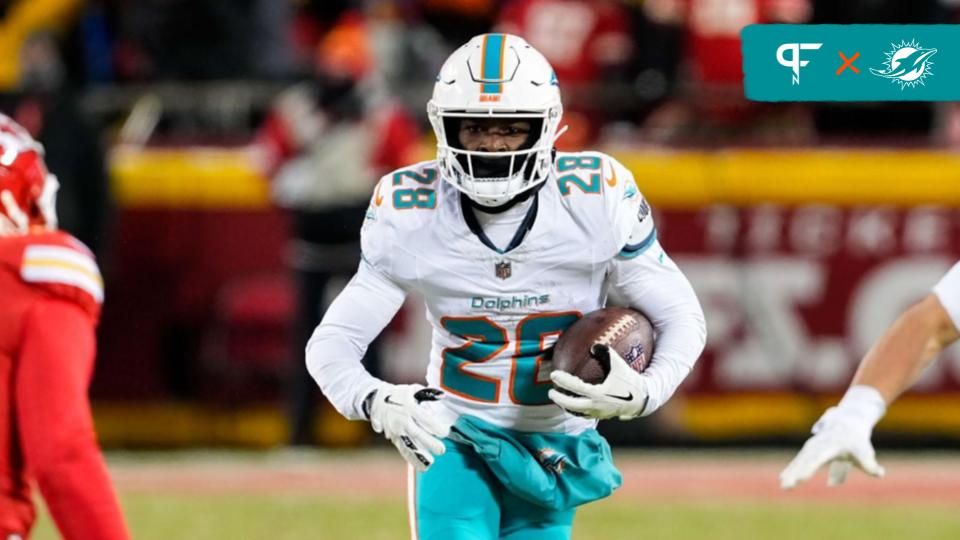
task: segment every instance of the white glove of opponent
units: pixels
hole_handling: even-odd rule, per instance
[[[851,388],[838,405],[827,410],[812,428],[813,435],[804,445],[798,454],[780,474],[781,488],[791,489],[812,476],[823,465],[829,462],[828,486],[841,485],[854,465],[873,477],[882,477],[886,471],[877,462],[871,440],[872,429],[885,411],[885,402],[877,390],[871,387],[858,385]]]
[[[649,400],[648,378],[631,368],[616,351],[606,345],[594,344],[589,353],[600,362],[608,374],[601,384],[588,384],[577,376],[557,370],[551,372],[551,380],[557,388],[551,389],[548,394],[549,398],[562,408],[574,414],[600,419],[618,418],[622,420],[628,420],[644,414]]]
[[[403,385],[385,384],[369,395],[369,406],[367,410],[371,424],[375,432],[381,433],[394,444],[404,459],[420,472],[424,471],[434,462],[435,456],[445,454],[445,446],[442,439],[449,435],[450,425],[442,421],[421,403],[438,400],[443,391],[432,388],[426,388],[419,384]]]

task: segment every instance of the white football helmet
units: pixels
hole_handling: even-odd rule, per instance
[[[554,143],[564,130],[557,131],[563,113],[558,83],[553,69],[545,57],[520,37],[508,34],[484,34],[475,37],[455,51],[446,61],[437,78],[432,97],[427,106],[428,116],[436,135],[438,148],[437,160],[441,176],[478,204],[485,206],[500,206],[521,193],[545,181],[552,166]],[[459,142],[459,121],[464,118],[488,118],[493,117],[531,120],[532,128],[528,141],[516,151],[494,152],[465,150]]]

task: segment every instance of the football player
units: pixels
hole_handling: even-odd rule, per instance
[[[103,297],[102,280],[91,252],[67,233],[58,230],[54,202],[58,183],[45,167],[42,148],[21,126],[0,114],[0,298],[0,505],[0,540],[26,539],[37,515],[30,488],[35,481],[64,539],[127,539],[128,534],[95,437],[87,395],[95,357],[95,330]]]
[[[885,470],[878,464],[871,441],[872,430],[885,413],[886,407],[913,383],[942,350],[960,338],[960,263],[957,263],[934,287],[931,294],[906,310],[880,338],[864,357],[849,388],[838,405],[827,410],[813,426],[813,434],[793,460],[780,474],[781,487],[789,489],[810,478],[821,466],[829,463],[828,484],[836,486],[843,483],[851,469],[855,466],[871,476],[882,477]]]
[[[609,445],[595,430],[597,419],[645,417],[663,405],[690,371],[704,346],[706,331],[701,307],[687,279],[659,245],[652,215],[630,172],[610,156],[597,152],[560,153],[553,146],[561,133],[562,105],[557,77],[546,59],[522,39],[510,34],[488,34],[475,37],[451,54],[438,75],[427,113],[438,140],[437,157],[385,175],[376,185],[362,231],[362,261],[355,276],[331,306],[307,345],[307,367],[330,401],[348,419],[366,419],[392,442],[410,465],[409,494],[411,534],[420,539],[569,539],[575,506],[606,496],[620,485],[620,475],[612,463]],[[551,373],[548,354],[558,335],[583,315],[603,307],[609,295],[647,315],[656,328],[657,342],[650,366],[642,374],[632,370],[614,350],[594,346],[595,355],[610,360],[610,375],[599,385],[588,384],[568,373]],[[426,388],[418,384],[396,385],[372,377],[359,363],[365,349],[414,290],[423,296],[433,332]]]

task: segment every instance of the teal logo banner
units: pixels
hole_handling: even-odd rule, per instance
[[[757,101],[960,101],[960,25],[749,25],[742,30],[744,84],[746,98]]]

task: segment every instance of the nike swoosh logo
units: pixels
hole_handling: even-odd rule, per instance
[[[619,400],[626,401],[630,401],[634,400],[632,392],[624,396],[609,394],[604,394],[608,397]]]
[[[380,194],[380,189],[381,185],[382,184],[378,183],[375,189],[374,197],[374,201],[376,206],[380,206],[383,200],[383,198]]]
[[[612,162],[611,164],[611,175],[605,179],[608,186],[611,187],[615,187],[617,183],[616,169]]]
[[[384,402],[392,405],[400,406],[403,404],[394,401],[391,399],[391,395],[387,395],[384,399]]]

